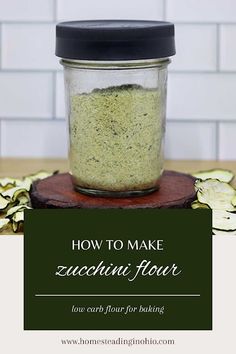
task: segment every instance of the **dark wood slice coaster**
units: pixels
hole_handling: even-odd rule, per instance
[[[172,171],[165,171],[160,180],[160,187],[158,191],[148,195],[140,197],[118,198],[113,198],[95,197],[89,196],[79,193],[74,190],[70,175],[69,173],[61,174],[57,174],[40,181],[34,182],[31,193],[32,204],[33,208],[120,208],[124,209],[145,208],[189,208],[196,195],[194,188],[194,184],[195,178],[190,175]]]

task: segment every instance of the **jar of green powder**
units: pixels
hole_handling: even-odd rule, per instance
[[[174,24],[167,22],[115,20],[104,20],[100,21],[76,21],[59,23],[56,28],[56,55],[62,58],[61,63],[64,67],[66,105],[69,124],[69,137],[70,147],[69,152],[70,170],[75,188],[79,192],[95,196],[120,197],[143,195],[155,191],[158,187],[158,181],[163,171],[163,145],[165,129],[166,101],[167,67],[170,61],[169,57],[175,54],[174,31]]]

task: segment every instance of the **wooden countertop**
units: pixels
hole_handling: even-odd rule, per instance
[[[36,172],[40,170],[53,171],[59,170],[61,172],[65,172],[69,169],[68,165],[68,161],[65,159],[26,159],[6,158],[2,158],[0,161],[0,177],[20,177]],[[236,161],[210,161],[174,160],[165,161],[165,169],[173,170],[181,172],[190,173],[202,170],[206,170],[216,168],[220,168],[232,170],[236,175]],[[10,232],[5,232],[4,230],[4,234],[13,234]]]

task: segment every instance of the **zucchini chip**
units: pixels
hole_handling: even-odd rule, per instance
[[[200,208],[205,209],[210,209],[208,205],[206,204],[201,203],[197,200],[193,202],[192,203],[191,205],[192,209],[196,209]]]
[[[5,219],[0,219],[0,231],[3,231],[8,225],[10,221],[9,219],[3,218]]]
[[[22,182],[20,179],[11,178],[7,177],[8,178],[1,178],[0,181],[0,187],[4,188],[2,189],[4,190],[15,187],[16,186]]]
[[[21,231],[23,231],[24,221],[24,209],[31,209],[31,202],[29,193],[33,182],[37,180],[43,179],[58,173],[58,171],[52,172],[40,171],[37,173],[26,176],[21,179],[11,178],[0,178],[0,211],[2,214],[3,219],[0,219],[0,233],[6,226],[11,226],[14,233]]]
[[[35,182],[33,181],[44,179],[58,173],[58,171],[50,172],[44,171],[40,171],[38,172],[24,177],[24,180],[27,179],[31,180],[31,182]]]
[[[197,193],[197,197],[199,202],[208,205],[212,209],[230,211],[236,211],[236,208],[232,205],[231,200],[235,197],[236,193],[233,187],[226,183],[215,179],[210,179],[202,181],[200,180],[196,181],[195,186]]]
[[[30,202],[30,198],[28,193],[26,194],[22,194],[19,196],[18,196],[17,200],[19,205],[25,205],[29,206],[31,204]]]
[[[213,230],[214,229],[226,231],[236,231],[236,214],[222,210],[213,210],[212,215]]]
[[[225,236],[236,236],[236,231],[227,231],[215,229],[213,229],[213,231],[214,235]]]
[[[208,179],[216,179],[222,182],[229,183],[233,180],[234,176],[233,172],[229,170],[219,169],[211,169],[213,170],[204,171],[200,171],[196,173],[193,174],[193,176],[204,181]]]
[[[16,213],[23,211],[26,209],[32,209],[29,206],[25,205],[19,205],[15,206],[11,208],[7,211],[6,218],[11,218],[9,219],[13,218]]]
[[[18,211],[16,211],[13,215],[11,221],[12,219],[12,226],[13,232],[16,232],[14,233],[21,231],[23,229],[24,215],[24,211],[22,210]]]
[[[23,231],[23,221],[21,222],[15,222],[13,219],[12,228],[13,232],[16,233],[22,231]]]
[[[236,194],[231,201],[232,204],[235,208],[236,206]]]
[[[27,177],[28,178],[25,178],[19,186],[20,187],[25,189],[29,192],[31,188],[32,184],[32,183],[31,179]]]
[[[9,206],[10,202],[9,200],[8,200],[0,194],[0,211],[3,211]]]
[[[17,205],[17,206],[10,208],[7,213],[6,216],[11,223],[12,229],[14,233],[18,232],[23,230],[24,214],[24,210],[27,209],[31,209],[29,206],[25,205]]]
[[[19,196],[26,195],[26,196],[28,195],[28,191],[24,188],[20,187],[15,187],[6,191],[1,194],[5,199],[12,202],[16,202],[19,197]]]
[[[18,210],[20,211],[15,212],[12,217],[12,220],[18,223],[19,222],[23,222],[24,220],[24,211],[22,210]]]

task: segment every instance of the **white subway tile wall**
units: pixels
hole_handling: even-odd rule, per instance
[[[155,20],[163,18],[164,8],[164,4],[163,0],[118,0],[88,0],[84,1],[80,0],[57,0],[57,20],[72,20],[103,19],[107,18],[118,19],[136,19]]]
[[[236,21],[235,0],[165,0],[167,7],[166,9],[167,19],[172,21],[179,22],[189,22],[187,23],[196,22],[202,22],[200,23],[209,22],[232,22]]]
[[[33,121],[14,121],[10,120],[2,122],[1,130],[2,134],[1,145],[2,154],[6,157],[33,157],[40,157],[44,156],[51,157],[67,157],[67,129],[65,121],[60,120],[56,121],[39,121],[41,120]],[[12,144],[13,141],[17,143]]]
[[[234,123],[226,122],[228,123],[220,123],[219,126],[219,138],[221,146],[219,158],[223,160],[224,159],[228,159],[235,160],[235,156],[236,152],[235,148],[236,140],[236,124]]]
[[[64,87],[64,81],[63,74],[64,73],[60,72],[56,74],[56,118],[64,118],[65,116],[65,106]]]
[[[178,122],[168,121],[167,125],[166,136],[166,149],[165,154],[171,159],[214,159],[216,152],[215,137],[216,131],[216,127],[214,123],[190,122]]]
[[[11,22],[18,21],[52,21],[54,17],[54,12],[55,0],[0,0],[0,21],[7,21]]]
[[[220,29],[220,36],[219,38],[221,47],[220,56],[220,69],[223,71],[236,71],[236,24],[232,25],[226,24],[227,25],[222,25]]]
[[[36,70],[43,70],[60,69],[59,64],[53,49],[55,46],[55,24],[2,24],[2,40],[3,44],[2,49],[2,69],[10,69],[19,70],[23,69]]]
[[[236,119],[236,74],[213,73],[171,73],[169,80],[168,111],[168,118],[179,119],[217,120],[223,120]]]
[[[169,68],[166,146],[165,150],[167,158],[178,159],[236,159],[235,141],[236,137],[236,0],[119,0],[86,0],[85,2],[77,0],[0,0],[0,157],[65,157],[67,153],[67,129],[65,117],[64,92],[62,69],[55,55],[55,23],[62,20],[107,19],[129,19],[171,20],[176,24],[176,40],[177,54]],[[13,139],[18,144],[12,144]]]
[[[202,71],[216,71],[217,63],[217,36],[216,25],[212,24],[193,25],[185,24],[178,24],[175,26],[176,40],[176,45],[177,55],[173,57],[172,61],[172,65],[170,67],[170,71],[195,71],[193,70]]]
[[[39,118],[43,119],[46,118],[53,118],[52,104],[53,98],[52,73],[43,73],[21,72],[8,72],[0,71],[0,116],[1,120],[15,118],[19,119],[24,118],[32,119]]]

